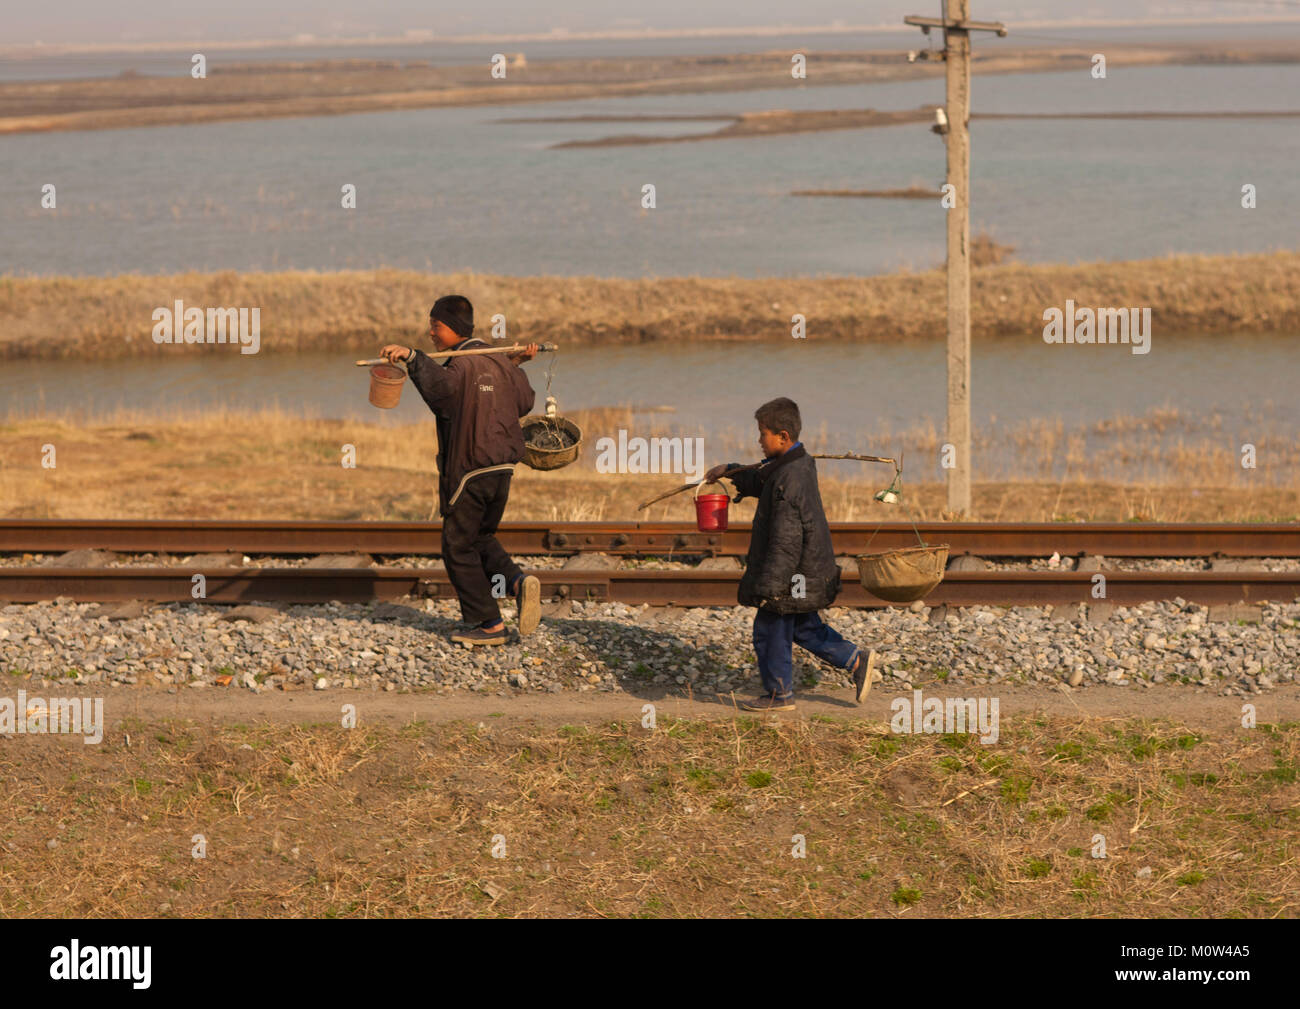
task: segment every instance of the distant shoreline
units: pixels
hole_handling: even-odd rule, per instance
[[[517,60],[512,56],[504,78],[492,79],[487,53],[481,63],[434,66],[429,60],[367,59],[253,63],[210,62],[206,79],[128,74],[89,80],[16,81],[0,83],[0,134],[113,129],[415,109],[840,85],[928,79],[943,75],[943,65],[930,61],[908,64],[901,49],[859,51],[807,51],[807,79],[793,80],[788,55],[782,52],[599,59]],[[1117,45],[1107,50],[1109,67],[1188,65],[1197,66],[1300,63],[1300,39],[1277,43],[1196,43]],[[985,48],[977,53],[972,68],[975,75],[1090,71],[1093,48],[1078,45],[1049,48]]]
[[[782,109],[743,113],[727,117],[712,115],[675,116],[655,115],[544,117],[534,120],[519,118],[503,121],[520,123],[537,122],[628,122],[721,121],[726,124],[711,132],[669,135],[614,135],[590,139],[565,141],[551,145],[550,149],[562,149],[644,145],[754,138],[797,133],[873,128],[933,122],[937,106],[927,105],[916,109],[881,111],[869,109],[786,110]],[[969,120],[1035,120],[1054,119],[1121,120],[1288,118],[1300,118],[1300,110],[1264,110],[1260,111],[1134,111],[1034,113],[972,113]],[[834,195],[931,195],[927,193],[903,194],[891,190],[886,192],[839,192]],[[794,195],[831,195],[802,191]]]
[[[828,189],[820,190],[796,190],[790,193],[794,196],[899,199],[938,199],[942,194],[937,190],[932,190],[917,186],[903,188],[868,190]]]
[[[819,110],[775,110],[745,113],[732,117],[731,121],[712,132],[674,135],[616,135],[586,140],[570,140],[551,145],[550,149],[563,149],[645,145],[751,138],[809,132],[822,132],[932,122],[935,116],[935,106],[927,106],[918,109],[881,111],[869,109]],[[623,121],[644,121],[639,117],[624,117]],[[662,122],[667,117],[654,117]]]
[[[471,298],[484,330],[498,312],[506,317],[508,338],[578,345],[684,341],[782,341],[791,339],[791,315],[804,315],[809,339],[862,342],[940,340],[945,332],[944,273],[938,270],[867,277],[657,277],[640,279],[544,276],[516,277],[469,273],[434,275],[412,270],[383,269],[345,272],[195,273],[168,276],[58,277],[0,277],[0,359],[123,358],[182,353],[231,353],[230,346],[174,346],[152,342],[153,312],[180,299],[186,306],[259,308],[261,330],[260,353],[373,351],[384,343],[408,341],[424,334],[429,305],[440,292],[457,291]],[[1186,255],[1134,261],[1031,265],[1009,263],[972,270],[972,332],[976,338],[1042,338],[1044,311],[1071,299],[1080,306],[1150,307],[1158,345],[1161,334],[1274,332],[1300,334],[1300,250],[1237,256]]]
[[[306,35],[283,39],[216,40],[180,40],[128,43],[33,43],[0,45],[0,58],[29,58],[82,53],[144,53],[176,50],[200,46],[218,49],[309,48],[360,46],[392,46],[431,43],[453,45],[582,41],[628,41],[697,38],[776,37],[801,34],[820,35],[879,33],[914,33],[917,29],[895,22],[880,24],[844,25],[776,25],[733,28],[592,30],[539,33],[487,33],[443,36],[433,32],[412,32],[398,36],[362,37],[322,37]],[[1066,30],[1100,28],[1180,27],[1288,24],[1300,23],[1300,15],[1273,14],[1231,15],[1216,18],[1194,17],[1187,18],[1020,20],[1008,24],[1013,34],[1017,30]]]

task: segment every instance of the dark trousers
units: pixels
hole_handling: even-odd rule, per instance
[[[443,519],[441,542],[442,557],[450,580],[458,596],[464,621],[474,626],[496,623],[501,618],[497,599],[509,593],[512,582],[522,573],[495,536],[506,507],[512,473],[498,472],[476,477],[467,482],[451,511]]]
[[[765,693],[785,697],[793,693],[793,668],[792,645],[796,644],[832,665],[847,669],[851,667],[859,649],[823,621],[818,613],[779,614],[759,608],[754,616],[753,643]]]

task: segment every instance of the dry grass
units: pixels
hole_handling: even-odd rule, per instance
[[[1168,721],[1023,718],[1003,724],[999,744],[982,747],[973,736],[895,736],[862,721],[669,720],[650,733],[634,721],[563,727],[411,723],[399,729],[127,721],[95,748],[59,737],[14,737],[0,742],[0,914],[7,916],[646,916],[1295,917],[1300,908],[1298,863],[1300,725],[1202,735]],[[206,838],[206,858],[191,857],[194,834]],[[1106,859],[1091,857],[1096,834],[1105,836]],[[806,839],[806,858],[791,857],[796,834]]]
[[[123,410],[102,419],[9,417],[0,427],[0,518],[181,518],[425,520],[434,514],[436,440],[432,423],[386,427],[359,421],[304,418],[277,411],[152,414],[137,410]],[[1300,513],[1300,449],[1288,433],[1262,416],[1258,428],[1259,469],[1243,470],[1210,417],[1186,418],[1166,409],[1138,418],[1121,416],[1074,431],[1040,421],[983,435],[975,446],[989,477],[974,488],[974,517],[997,521],[1093,520],[1206,521],[1294,520]],[[670,418],[649,421],[625,407],[572,413],[588,435],[581,462],[551,473],[517,470],[507,520],[691,520],[690,496],[681,494],[641,513],[638,504],[689,478],[672,474],[608,475],[595,472],[595,440],[623,428],[641,437],[666,436],[675,431]],[[940,438],[932,428],[868,433],[831,432],[823,426],[803,436],[813,451],[853,448],[890,454],[905,450],[907,501],[917,519],[943,519],[946,493],[936,470],[927,482],[917,461],[937,458]],[[886,466],[822,462],[822,496],[831,521],[899,520],[907,513],[871,500],[890,475]],[[752,433],[706,439],[706,462],[753,457]],[[41,468],[42,447],[55,445],[57,468]],[[357,468],[343,469],[343,445],[355,445]],[[733,506],[733,521],[749,520],[754,502]]]
[[[943,274],[937,271],[871,277],[703,278],[508,277],[477,274],[430,275],[414,271],[381,269],[372,271],[184,274],[171,276],[59,277],[0,277],[0,357],[112,357],[158,355],[176,350],[152,342],[152,310],[181,298],[187,306],[261,308],[262,353],[307,350],[372,351],[384,342],[407,340],[423,331],[436,294],[454,289],[471,298],[481,319],[504,313],[511,337],[567,344],[715,339],[789,341],[791,314],[805,314],[810,334],[818,340],[881,341],[940,339],[945,331]],[[1080,305],[1149,307],[1163,340],[1182,333],[1300,332],[1300,253],[1291,251],[1247,256],[1178,256],[1149,260],[1068,265],[1002,264],[973,270],[972,311],[974,337],[1041,336],[1043,311],[1070,298]],[[230,347],[212,346],[201,351],[230,355]]]

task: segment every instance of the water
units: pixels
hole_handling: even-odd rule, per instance
[[[943,100],[941,79],[865,86],[787,87],[763,91],[546,103],[9,137],[0,143],[0,273],[68,274],[169,273],[191,270],[360,269],[386,265],[442,272],[624,276],[869,274],[934,266],[944,258],[942,209],[933,201],[802,199],[787,194],[803,188],[888,188],[942,181],[944,144],[921,126],[653,146],[550,150],[555,142],[629,132],[663,134],[711,131],[711,123],[502,123],[503,118],[588,114],[727,113],[768,108],[906,108]],[[973,230],[988,229],[1027,262],[1139,258],[1175,252],[1253,252],[1295,246],[1297,215],[1291,192],[1300,155],[1300,119],[1169,121],[976,121],[972,127]],[[1103,82],[1085,72],[975,78],[975,112],[1286,109],[1300,92],[1300,65],[1115,68]],[[1245,212],[1238,203],[1243,182],[1257,185],[1261,209]],[[346,212],[338,205],[343,182],[358,186],[358,209]],[[41,186],[58,185],[58,210],[39,209]],[[641,210],[641,186],[657,185],[657,209]]]
[[[944,347],[939,343],[891,345],[840,344],[809,342],[594,347],[556,356],[551,388],[563,412],[601,406],[672,407],[672,413],[640,413],[630,436],[649,436],[654,426],[705,438],[709,453],[754,453],[752,411],[762,402],[785,394],[801,404],[806,430],[818,447],[891,453],[901,431],[929,424],[943,430],[945,375]],[[1123,346],[1047,346],[1037,331],[1021,340],[977,341],[973,353],[972,414],[975,431],[997,436],[1031,420],[1059,418],[1068,429],[1122,416],[1142,417],[1156,410],[1176,410],[1185,420],[1164,435],[1138,429],[1135,436],[1152,453],[1189,435],[1214,437],[1230,450],[1300,426],[1300,403],[1293,393],[1300,360],[1294,337],[1180,336],[1155,330],[1149,355],[1133,355]],[[0,373],[0,401],[14,414],[105,416],[119,406],[155,408],[161,416],[174,411],[251,410],[271,405],[302,416],[353,418],[384,424],[429,422],[430,413],[408,382],[396,410],[379,410],[367,404],[368,376],[344,354],[244,355],[223,348],[203,353],[177,348],[177,353],[152,360],[6,362]],[[997,437],[982,465],[1019,473],[1012,442]],[[545,354],[526,367],[542,408],[550,357]],[[940,478],[937,462],[928,457],[907,465],[914,478]],[[587,431],[588,441],[615,432]]]

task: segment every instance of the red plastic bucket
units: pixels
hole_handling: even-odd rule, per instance
[[[697,486],[694,500],[697,514],[697,529],[702,532],[726,532],[728,524],[728,505],[731,497],[726,493],[700,494]]]

